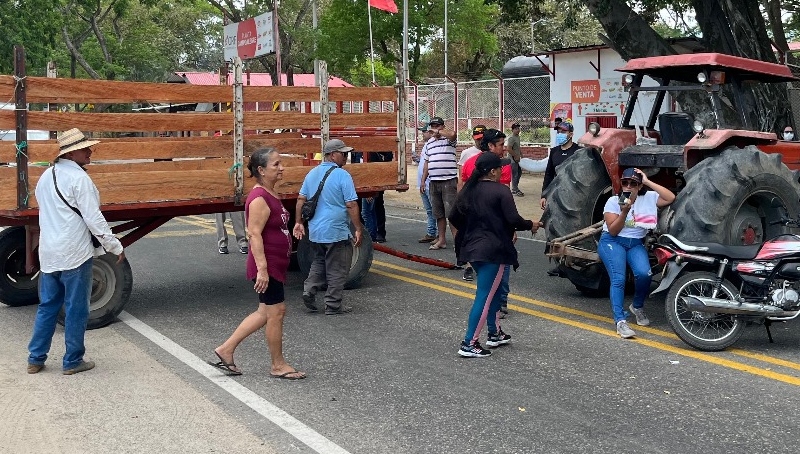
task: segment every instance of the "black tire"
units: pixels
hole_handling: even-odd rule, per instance
[[[39,270],[35,269],[33,273],[25,273],[25,249],[26,245],[25,228],[17,226],[0,230],[0,302],[13,307],[29,305],[38,303],[38,284]]]
[[[667,319],[672,328],[679,338],[689,345],[701,351],[721,351],[734,344],[742,335],[745,323],[741,319],[729,314],[708,313],[689,310],[679,297],[689,295],[711,297],[711,292],[717,275],[710,272],[690,272],[678,278],[671,286],[665,301],[665,310]],[[734,299],[737,292],[736,287],[727,280],[723,280],[720,291],[716,297],[722,299]]]
[[[781,162],[781,155],[763,153],[752,145],[741,149],[732,147],[703,160],[685,173],[686,187],[679,194],[666,216],[671,222],[669,233],[684,241],[711,242],[734,245],[759,244],[784,232],[784,227],[770,223],[781,219],[781,211],[771,205],[772,198],[778,197],[793,217],[800,211],[798,196],[800,189],[796,175]]]
[[[344,289],[351,289],[358,288],[371,267],[374,252],[371,237],[365,232],[362,236],[362,240],[359,247],[353,247],[353,254],[349,274]],[[313,259],[310,246],[310,242],[307,236],[298,242],[296,254],[299,268],[303,276],[307,277],[310,270],[311,263]],[[351,232],[355,231],[351,224]]]
[[[605,167],[598,154],[592,148],[584,148],[577,151],[558,167],[555,178],[548,186],[543,195],[547,200],[548,206],[542,216],[548,240],[560,237],[591,225],[603,219],[603,208],[612,191],[611,182]],[[576,287],[580,292],[588,296],[597,297],[607,296],[609,290],[608,277],[602,264],[591,265],[602,268],[589,273],[578,273],[561,266],[561,271]],[[597,249],[597,238],[590,238],[574,245],[593,252]]]
[[[94,258],[92,272],[92,290],[90,302],[90,311],[87,329],[95,329],[103,327],[115,321],[129,300],[133,283],[131,267],[127,259],[118,264],[118,256],[108,253],[102,256]],[[63,325],[64,321],[64,314],[63,309],[59,316],[59,323]]]

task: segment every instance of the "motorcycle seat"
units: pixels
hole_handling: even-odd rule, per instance
[[[719,255],[738,260],[749,260],[755,258],[762,245],[760,244],[738,246],[730,245],[726,245],[715,243],[691,242],[683,241],[684,244],[695,247],[707,248],[703,253],[713,255]]]

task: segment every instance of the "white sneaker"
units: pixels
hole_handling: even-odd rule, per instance
[[[620,337],[625,339],[634,337],[635,333],[629,326],[625,320],[620,320],[616,325],[616,330]]]
[[[643,308],[636,308],[631,304],[629,307],[630,311],[635,315],[637,325],[644,326],[649,326],[650,322]]]

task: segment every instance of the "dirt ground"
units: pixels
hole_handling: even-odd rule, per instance
[[[539,173],[535,174],[523,172],[520,182],[520,190],[526,195],[523,197],[515,197],[517,208],[524,219],[540,220],[542,213],[539,202],[541,193],[541,187],[543,179],[543,174]],[[417,171],[417,166],[410,165],[408,168],[408,178],[409,190],[405,192],[387,191],[384,195],[385,204],[392,206],[398,206],[423,210],[416,179]]]

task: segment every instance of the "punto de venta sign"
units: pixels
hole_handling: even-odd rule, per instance
[[[228,61],[232,60],[236,55],[243,60],[252,58],[267,54],[273,53],[275,49],[273,38],[274,34],[273,17],[273,12],[271,11],[248,19],[242,22],[230,24],[224,26],[224,59]]]

